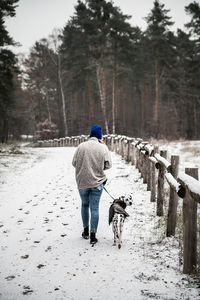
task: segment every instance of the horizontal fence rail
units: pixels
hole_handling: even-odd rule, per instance
[[[159,148],[150,144],[150,143],[139,138],[133,138],[121,135],[112,135],[104,135],[104,140],[110,151],[116,152],[118,154],[127,162],[133,164],[139,171],[143,180],[143,183],[147,184],[147,190],[151,191],[150,202],[156,202],[156,212],[157,216],[164,216],[164,200],[167,200],[168,206],[166,236],[174,236],[176,228],[178,199],[183,198],[182,212],[183,216],[183,273],[190,274],[197,272],[197,213],[198,203],[200,203],[200,182],[198,179],[198,168],[186,168],[184,173],[179,173],[179,156],[175,155],[172,155],[170,161],[167,160],[167,150],[159,150]],[[81,143],[88,140],[89,136],[82,135],[50,140],[38,141],[38,147],[76,147]],[[169,199],[165,199],[166,197],[164,190],[165,181],[167,182],[170,188]]]

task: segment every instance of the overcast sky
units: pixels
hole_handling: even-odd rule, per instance
[[[74,7],[78,0],[20,0],[18,3],[18,7],[16,10],[16,17],[12,18],[7,18],[6,23],[8,31],[15,41],[20,43],[22,46],[17,48],[16,52],[28,52],[30,48],[34,43],[35,41],[48,36],[54,28],[63,28],[74,12]],[[146,17],[152,8],[154,0],[113,0],[114,4],[119,7],[120,7],[123,13],[131,15],[133,17],[130,21],[132,25],[136,25],[144,29],[146,24],[144,17]],[[188,16],[185,14],[184,7],[194,0],[161,0],[160,2],[164,4],[166,9],[170,9],[169,15],[175,23],[173,30],[176,30],[177,27],[183,29],[185,24],[188,20]]]

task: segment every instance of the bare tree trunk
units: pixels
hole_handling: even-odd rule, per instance
[[[66,137],[68,134],[67,120],[66,115],[66,105],[64,93],[62,80],[61,71],[60,59],[60,55],[58,53],[58,76],[60,88],[61,97],[62,107],[63,120],[64,128],[64,133]]]
[[[88,91],[89,103],[90,117],[93,123],[94,119],[94,103],[92,95],[92,91],[91,82],[90,74],[88,72]]]
[[[154,115],[154,121],[157,122],[158,120],[158,111],[159,105],[160,89],[160,61],[158,60],[156,60],[155,67],[155,98]]]
[[[141,99],[141,109],[140,107],[141,111],[141,121],[140,119],[141,125],[141,135],[142,137],[144,133],[144,129],[145,115],[144,117],[145,113],[144,112],[145,108],[146,92],[146,83],[144,78],[142,81]]]
[[[116,122],[118,114],[118,100],[117,93],[118,89],[117,66],[117,62],[115,58],[114,63],[113,74],[113,78],[112,95],[112,117],[113,121],[112,128],[112,133],[115,134],[116,130]]]
[[[106,88],[104,68],[98,65],[97,63],[97,70],[96,70],[98,86],[99,90],[100,96],[101,107],[105,124],[106,135],[107,133],[108,135],[108,123],[106,113]]]
[[[69,135],[68,134],[68,130],[66,114],[66,104],[64,92],[62,80],[62,74],[60,57],[59,48],[60,39],[59,38],[60,30],[56,29],[52,32],[51,38],[54,48],[54,50],[57,54],[57,59],[56,61],[49,50],[49,55],[55,65],[56,65],[58,74],[58,79],[60,90],[62,107],[62,111],[64,131],[65,136]]]
[[[47,108],[48,120],[50,124],[52,120],[51,115],[49,103],[48,91],[46,94],[46,102]]]
[[[68,106],[69,105],[68,109],[70,117],[69,120],[70,127],[69,130],[69,134],[70,136],[73,128],[74,115],[73,110],[73,94],[71,90],[70,92],[69,98],[69,102]]]
[[[80,130],[82,127],[82,131],[86,133],[87,127],[88,120],[90,120],[90,114],[88,115],[89,110],[90,110],[88,106],[88,103],[85,90],[83,90],[81,94],[82,94],[82,95],[81,99],[82,97],[83,109],[84,113],[81,114],[80,122],[79,126]]]
[[[180,136],[185,138],[185,131],[186,133],[185,126],[185,107],[184,103],[185,99],[185,84],[186,86],[185,79],[185,72],[186,71],[182,70],[179,82],[179,104],[180,102],[179,109],[179,119],[178,119],[180,131],[179,130]]]
[[[197,138],[198,134],[197,133],[197,104],[196,106],[197,99],[195,98],[193,102],[193,109],[194,123],[193,134],[192,132],[193,137]]]
[[[112,117],[113,121],[112,128],[112,133],[115,134],[115,103],[116,105],[115,100],[115,72],[113,75],[113,79],[112,94]]]
[[[2,128],[1,139],[1,143],[7,143],[8,139],[8,120],[7,111],[4,111],[4,115],[2,119]]]

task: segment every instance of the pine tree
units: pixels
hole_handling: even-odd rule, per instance
[[[194,2],[185,7],[185,9],[186,13],[192,16],[191,21],[185,25],[190,31],[191,35],[192,33],[198,40],[200,37],[200,4],[196,1],[194,1]]]
[[[148,46],[152,56],[152,60],[154,63],[155,72],[154,70],[155,78],[155,100],[153,120],[154,120],[156,126],[158,126],[159,108],[161,94],[160,96],[161,89],[160,87],[161,85],[161,75],[165,67],[167,67],[167,60],[170,56],[169,57],[170,49],[170,39],[171,35],[169,29],[169,28],[173,23],[168,15],[169,10],[165,9],[163,4],[162,4],[157,0],[155,0],[153,9],[152,9],[150,14],[146,18],[148,26],[146,31],[146,35],[148,39],[149,44]]]
[[[13,72],[17,71],[16,64],[17,62],[15,54],[10,50],[6,47],[15,44],[13,40],[10,36],[5,26],[5,18],[10,16],[11,17],[15,16],[15,12],[16,4],[19,0],[7,0],[9,1],[0,0],[0,137],[2,142],[6,142],[8,138],[8,111],[11,106],[13,101],[12,94],[14,88],[13,81]]]
[[[57,67],[54,63],[55,59],[57,62],[57,56],[55,52],[49,47],[46,39],[36,42],[32,48],[28,58],[24,62],[25,71],[24,82],[26,89],[30,92],[32,96],[31,98],[33,103],[36,125],[47,120],[50,125],[53,122],[58,124],[59,127],[60,123],[58,120],[62,119],[62,113],[60,119],[58,116],[58,112],[60,107],[60,103],[58,103],[58,82]]]
[[[129,17],[123,14],[118,7],[114,7],[112,2],[103,0],[89,0],[84,2],[78,1],[75,14],[68,23],[64,29],[63,34],[63,41],[62,50],[65,57],[66,65],[71,71],[71,76],[74,83],[79,81],[78,86],[83,88],[87,86],[88,92],[90,112],[89,116],[93,119],[94,113],[94,104],[98,107],[94,101],[98,96],[106,132],[109,133],[109,120],[112,120],[112,131],[115,132],[115,121],[118,116],[118,109],[119,105],[118,96],[118,73],[121,72],[120,68],[128,64],[127,53],[132,51],[131,42],[131,37],[133,34],[133,30],[131,26],[127,21]],[[99,95],[92,91],[98,87]],[[110,103],[110,98],[112,101],[112,106]]]
[[[192,54],[192,58],[189,65],[191,77],[190,75],[190,82],[189,86],[190,90],[190,95],[188,105],[189,114],[188,118],[188,122],[187,135],[190,139],[193,135],[196,139],[200,130],[199,121],[200,113],[198,108],[200,107],[200,99],[199,95],[200,87],[200,5],[196,0],[194,2],[185,7],[185,11],[191,16],[191,21],[184,26],[189,30],[190,38],[190,42],[193,46],[191,53]]]

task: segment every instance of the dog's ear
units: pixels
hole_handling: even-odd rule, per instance
[[[116,203],[117,203],[125,209],[126,207],[126,205],[124,201],[119,198],[120,199],[116,199],[115,202]]]
[[[119,203],[121,201],[119,197],[118,199],[116,199],[112,202],[115,203]]]

